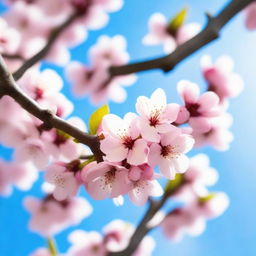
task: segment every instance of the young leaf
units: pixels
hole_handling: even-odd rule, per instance
[[[175,191],[179,189],[179,188],[182,184],[184,182],[183,175],[178,173],[177,173],[174,180],[170,180],[167,184],[165,188],[165,193],[168,193],[170,195],[175,192]]]
[[[184,8],[174,16],[171,20],[168,26],[168,29],[169,33],[175,36],[177,31],[185,22],[187,16],[188,10],[187,8]]]
[[[207,196],[201,197],[199,199],[199,203],[203,204],[209,201],[215,197],[216,193],[212,192],[213,193],[209,193]]]
[[[89,133],[93,135],[95,135],[97,132],[97,130],[101,122],[103,117],[108,114],[110,113],[108,105],[104,105],[95,111],[95,113],[94,111],[90,117],[89,122]]]

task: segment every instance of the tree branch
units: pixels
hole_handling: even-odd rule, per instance
[[[23,63],[23,64],[18,70],[13,73],[13,76],[16,81],[22,77],[22,76],[26,71],[28,69],[31,67],[46,56],[51,48],[54,44],[58,38],[61,33],[77,19],[80,15],[80,13],[78,12],[74,12],[65,22],[58,27],[53,30],[49,37],[47,44],[37,53],[29,59]]]
[[[205,28],[198,34],[183,44],[177,47],[175,51],[168,55],[150,60],[132,63],[127,65],[119,66],[114,66],[110,67],[109,72],[112,77],[121,75],[125,75],[138,72],[155,69],[160,69],[166,72],[170,71],[178,64],[187,57],[191,55],[209,43],[213,41],[219,37],[219,33],[224,26],[239,12],[245,8],[246,6],[255,1],[256,0],[232,0],[217,16],[213,17],[207,14],[208,22]]]
[[[35,101],[31,99],[26,95],[24,93],[19,87],[16,83],[12,75],[8,71],[3,59],[0,55],[0,98],[5,95],[12,97],[20,106],[34,116],[41,120],[47,128],[55,128],[61,130],[66,133],[77,139],[81,143],[87,145],[92,151],[98,161],[102,161],[102,157],[103,155],[100,149],[100,144],[97,136],[90,135],[70,124],[66,121],[60,118],[55,115],[50,111],[46,109],[41,108]]]
[[[126,249],[120,252],[111,252],[107,255],[109,256],[129,256],[133,254],[143,239],[154,227],[156,226],[152,227],[148,225],[151,220],[152,220],[159,210],[163,207],[170,197],[172,195],[181,188],[184,184],[185,180],[181,177],[178,184],[174,187],[170,187],[166,186],[164,195],[162,197],[159,201],[156,201],[150,200],[150,204],[149,207],[141,221],[137,227],[133,235],[130,240],[129,244]],[[173,182],[175,183],[175,179]]]

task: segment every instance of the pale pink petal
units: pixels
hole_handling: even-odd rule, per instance
[[[146,141],[142,139],[137,139],[134,144],[133,149],[129,151],[127,158],[127,162],[133,165],[139,165],[144,163],[147,161],[147,157],[149,150],[148,146]]]

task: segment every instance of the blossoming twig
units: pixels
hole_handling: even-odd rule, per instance
[[[49,37],[47,44],[37,53],[29,59],[23,63],[23,65],[16,71],[13,74],[14,79],[17,80],[22,77],[22,76],[26,71],[28,69],[38,62],[40,60],[45,57],[51,48],[58,38],[61,33],[79,17],[79,12],[75,12],[70,16],[68,18],[65,22],[55,29],[54,29]]]
[[[170,71],[178,64],[187,57],[219,37],[219,32],[236,14],[242,10],[254,0],[232,0],[217,16],[213,17],[207,13],[208,22],[205,28],[198,34],[183,44],[177,47],[175,51],[168,55],[150,60],[143,61],[139,62],[135,62],[127,65],[117,66],[112,66],[109,71],[112,77],[116,76],[129,74],[149,70],[156,69],[160,69],[166,72]]]
[[[46,109],[41,108],[36,102],[23,93],[16,83],[12,75],[9,73],[2,57],[0,57],[0,97],[6,95],[12,97],[20,106],[31,114],[39,119],[44,122],[45,127],[49,128],[56,128],[70,135],[79,141],[79,142],[89,146],[98,161],[102,161],[102,153],[99,147],[99,142],[97,136],[90,135],[79,129],[53,114],[52,112]]]

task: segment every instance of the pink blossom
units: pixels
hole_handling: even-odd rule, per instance
[[[13,162],[8,163],[3,161],[0,158],[0,194],[6,196],[10,195],[12,191],[12,187],[14,186],[21,190],[25,191],[29,190],[37,179],[38,177],[38,173],[34,166],[28,163],[23,163],[21,164]]]
[[[128,245],[131,237],[135,231],[134,226],[129,223],[122,220],[116,219],[107,224],[103,229],[104,239],[104,243],[108,251],[115,252],[124,250]],[[135,256],[150,256],[154,248],[155,244],[153,239],[149,236],[145,236],[141,242],[138,247],[132,255]]]
[[[24,205],[27,210],[32,215],[29,223],[29,227],[32,231],[36,232],[45,237],[49,237],[58,233],[70,226],[77,225],[86,217],[92,212],[92,208],[84,198],[78,197],[71,199],[63,201],[57,201],[50,195],[43,200],[37,199],[33,197],[26,197],[24,201]]]
[[[188,81],[183,80],[178,83],[178,91],[185,104],[185,108],[181,112],[181,116],[178,116],[177,123],[188,121],[193,130],[202,132],[206,132],[210,130],[210,118],[217,116],[220,112],[219,107],[219,97],[213,92],[206,92],[200,95],[199,87],[195,84]],[[186,121],[185,115],[188,119]]]
[[[192,149],[194,143],[194,139],[188,134],[183,134],[181,130],[178,128],[173,127],[171,132],[161,135],[161,139],[160,144],[154,143],[150,146],[150,150],[148,158],[149,160],[149,165],[154,168],[155,166],[159,165],[160,171],[166,178],[171,179],[175,178],[176,173],[184,173],[188,169],[189,165],[189,159],[185,154]]]
[[[43,101],[48,100],[51,96],[56,97],[60,90],[62,89],[63,85],[63,81],[61,77],[59,76],[57,72],[51,69],[46,69],[42,71],[39,70],[39,67],[35,67],[28,70],[24,75],[19,81],[19,84],[26,94],[32,98],[33,99],[40,103],[43,103]]]
[[[160,134],[168,132],[172,129],[172,125],[169,125],[176,120],[178,115],[179,107],[177,104],[166,104],[166,97],[165,93],[162,89],[158,88],[158,89],[154,91],[150,98],[144,96],[140,96],[137,100],[136,109],[139,115],[140,115],[139,122],[140,127],[143,132],[141,134],[144,139],[151,142],[160,142]]]
[[[85,256],[83,255],[90,256],[106,256],[107,253],[104,245],[102,236],[98,233],[94,231],[88,232],[86,232],[82,230],[74,230],[69,236],[69,240],[72,244],[67,253],[68,256]]]
[[[56,129],[52,129],[49,131],[44,131],[41,136],[42,139],[45,143],[49,152],[51,152],[52,157],[53,155],[54,160],[67,161],[71,161],[78,158],[82,153],[83,148],[81,144],[74,142],[74,138],[63,132]],[[67,122],[68,122],[74,126],[86,132],[87,130],[83,120],[77,117],[72,117],[67,120]]]
[[[187,205],[182,208],[178,208],[168,214],[161,224],[164,234],[171,239],[175,241],[181,240],[185,234],[193,236],[197,236],[201,234],[205,229],[207,220],[213,218],[220,216],[227,208],[229,204],[229,200],[226,194],[222,193],[213,193],[201,198]]]
[[[71,162],[70,166],[68,166],[63,163],[54,163],[49,166],[46,170],[45,176],[45,180],[49,183],[53,185],[54,185],[55,188],[53,192],[53,195],[55,199],[60,201],[68,198],[73,197],[76,195],[79,185],[78,181],[75,177],[75,172],[80,162],[73,164]]]
[[[218,217],[224,213],[228,207],[229,205],[229,199],[227,195],[225,193],[221,192],[218,192],[210,194],[210,199],[209,199],[204,202],[201,202],[205,200],[204,199],[199,202],[200,206],[199,210],[201,214],[207,218],[214,218]],[[207,195],[204,197],[207,198]]]
[[[175,242],[177,242],[181,240],[185,234],[187,234],[193,236],[197,236],[201,234],[202,234],[205,229],[205,219],[202,217],[198,215],[194,214],[194,210],[188,207],[184,207],[186,208],[179,208],[173,211],[168,215],[166,217],[163,221],[161,225],[161,226],[166,237],[169,238]]]
[[[245,24],[247,28],[247,29],[252,30],[256,29],[256,16],[255,18],[256,10],[256,2],[255,4],[254,2],[250,4],[245,10]]]
[[[182,175],[183,184],[174,195],[176,199],[189,202],[194,200],[198,197],[207,195],[208,191],[207,187],[215,184],[218,178],[218,174],[216,170],[210,166],[209,158],[204,154],[198,154],[191,158],[190,157],[190,162],[188,170]]]
[[[148,166],[148,165],[145,164],[141,166],[134,166],[130,168],[129,173],[129,178],[131,181],[131,185],[132,189],[129,192],[129,197],[133,203],[139,206],[144,205],[147,201],[150,196],[154,196],[158,197],[162,195],[163,194],[163,190],[160,184],[155,180],[154,181],[154,176],[153,169]],[[150,176],[147,174],[150,173]]]
[[[168,22],[166,18],[163,14],[159,13],[155,13],[150,17],[149,22],[149,32],[143,39],[143,43],[146,45],[156,45],[163,44],[164,46],[164,50],[167,54],[168,53],[172,52],[178,45],[183,43],[188,40],[194,36],[199,32],[201,28],[200,24],[196,23],[192,23],[183,25],[177,29],[178,30],[174,33],[168,30]]]
[[[130,238],[134,232],[134,228],[131,224],[118,219],[116,219],[107,224],[103,229],[104,238],[104,242],[106,246],[107,250],[112,251],[110,252],[115,252],[123,250],[128,246]]]
[[[239,95],[243,89],[244,85],[242,78],[237,73],[233,72],[233,68],[234,64],[232,59],[228,56],[223,56],[219,57],[215,63],[212,63],[211,57],[207,55],[204,55],[201,60],[202,70],[204,77],[208,83],[208,90],[215,92],[219,97],[221,101],[231,97],[235,97]]]
[[[48,151],[47,153],[45,145],[40,139],[36,139],[32,138],[31,139],[27,139],[22,143],[17,146],[15,152],[15,159],[20,162],[29,161],[31,161],[37,168],[41,169],[45,168],[48,164],[50,160],[50,156]]]
[[[85,167],[82,172],[82,180],[84,181],[87,191],[94,199],[99,200],[109,197],[113,198],[124,194],[128,192],[130,188],[128,177],[128,170],[124,167],[106,162],[102,162],[96,165],[92,164]]]
[[[18,32],[14,29],[9,27],[5,20],[1,18],[0,19],[0,53],[11,54],[15,53],[19,45],[20,41],[20,36]]]
[[[106,134],[104,139],[100,141],[100,147],[102,151],[106,154],[105,158],[109,161],[114,162],[119,162],[123,160],[127,159],[127,163],[134,165],[139,165],[147,162],[148,148],[147,142],[143,139],[139,138],[140,134],[140,131],[137,125],[137,116],[132,113],[128,113],[124,116],[124,120],[115,115],[111,114],[104,116],[102,123],[102,129],[104,134]]]
[[[156,244],[155,240],[150,236],[145,236],[141,242],[137,249],[134,253],[133,256],[151,256]]]
[[[225,151],[229,149],[230,145],[230,144],[233,140],[233,134],[228,130],[230,127],[232,123],[232,117],[229,113],[225,112],[224,113],[217,117],[213,118],[210,119],[210,128],[208,132],[193,131],[192,136],[194,137],[195,141],[195,147],[210,146],[211,146],[217,150],[221,151]]]
[[[85,66],[78,62],[70,63],[67,68],[66,73],[73,86],[73,91],[76,96],[82,96],[89,95],[91,100],[95,104],[110,99],[117,102],[121,102],[125,100],[126,96],[126,93],[122,86],[128,86],[135,82],[135,76],[133,75],[118,76],[113,78],[110,77],[108,70],[111,65],[119,65],[126,64],[130,58],[126,50],[126,42],[124,38],[118,35],[112,38],[105,36],[100,37],[95,45],[91,47],[89,53],[91,62],[91,66]]]

